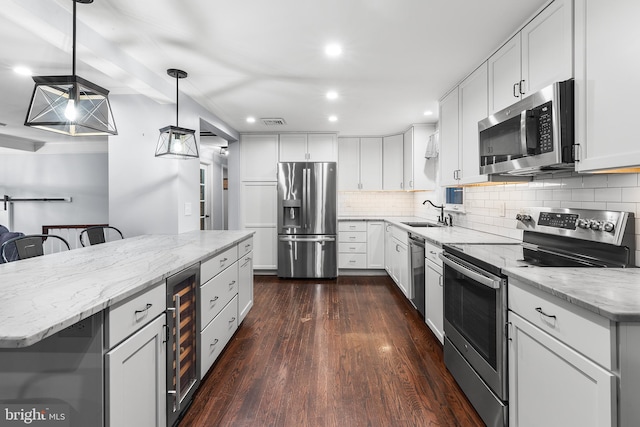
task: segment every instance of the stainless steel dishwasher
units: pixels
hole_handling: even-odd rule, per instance
[[[411,302],[424,319],[425,313],[425,239],[421,236],[409,232],[410,267],[411,274],[410,276],[411,296],[412,294]]]

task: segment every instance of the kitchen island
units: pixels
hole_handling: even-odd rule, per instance
[[[252,231],[195,231],[177,235],[140,236],[93,246],[0,265],[0,290],[4,298],[0,314],[0,421],[24,421],[41,415],[67,426],[136,425],[165,426],[173,413],[182,409],[167,392],[181,386],[172,379],[171,357],[179,346],[171,348],[166,344],[177,333],[166,326],[178,315],[165,314],[175,295],[168,295],[166,281],[187,271],[195,271],[193,283],[194,296],[179,329],[187,322],[193,325],[197,346],[188,349],[181,339],[179,349],[196,351],[197,367],[203,358],[211,359],[211,348],[200,348],[200,341],[213,337],[217,356],[231,336],[252,304]],[[212,298],[226,301],[215,313],[199,299],[205,288]],[[200,312],[207,309],[209,324],[199,324]],[[195,368],[198,381],[202,373]]]

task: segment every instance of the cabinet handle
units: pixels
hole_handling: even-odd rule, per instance
[[[229,323],[233,323],[236,319],[236,317],[233,317],[229,322]]]
[[[399,247],[398,243],[397,245],[396,243],[396,252],[400,252]]]
[[[240,266],[243,267],[250,263],[252,259],[251,257],[247,257],[249,258],[245,258],[245,262]]]
[[[550,318],[557,319],[555,315],[551,315],[544,313],[544,312],[541,307],[538,307],[534,309],[540,314],[546,317]]]
[[[229,283],[229,288],[232,288],[236,283],[236,282],[234,279],[233,281]]]
[[[409,187],[412,188],[413,188],[413,182],[411,179],[409,182]]]
[[[439,278],[439,286],[442,287],[443,287],[443,276],[440,275]]]
[[[404,189],[403,184],[405,183],[401,182],[400,184],[400,188],[403,189]]]
[[[251,247],[251,244],[247,244],[243,247],[245,247],[245,249],[247,249]]]
[[[149,309],[153,306],[152,305],[151,303],[147,303],[145,308],[141,310],[135,310],[134,314],[136,322],[138,322],[146,317],[147,314]],[[138,319],[138,315],[142,313],[143,315],[139,318]]]
[[[519,86],[519,91],[520,95],[525,95],[525,92],[527,91],[523,91],[523,87],[524,87],[525,80],[524,79],[520,81]]]
[[[220,340],[216,338],[213,343],[210,344],[210,348],[215,346],[219,341]]]
[[[520,97],[519,94],[520,90],[516,91],[516,87],[519,86],[520,83],[518,82],[513,84],[513,95],[515,98],[519,98]]]
[[[434,251],[432,251],[430,249],[429,253],[433,255],[436,255],[438,253]]]
[[[220,297],[216,296],[212,299],[210,299],[210,305],[216,302],[219,298]]]
[[[220,265],[223,265],[228,259],[229,258],[224,258],[220,260]]]

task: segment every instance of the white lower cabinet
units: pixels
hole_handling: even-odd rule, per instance
[[[239,283],[238,294],[238,310],[239,318],[238,323],[241,323],[244,319],[253,305],[253,252],[249,252],[240,258],[238,268],[238,279]]]
[[[201,344],[200,348],[201,364],[201,378],[205,376],[208,371],[233,335],[238,326],[238,307],[237,296],[235,296],[220,312],[201,332]]]
[[[384,221],[367,221],[367,269],[384,269]]]
[[[617,426],[618,380],[616,374],[616,324],[601,316],[510,278],[509,283],[508,345],[509,367],[509,418],[511,427],[565,426],[596,427]]]
[[[595,427],[616,426],[616,400],[617,392],[615,375],[595,363],[512,312],[509,312],[510,335],[509,350],[509,426],[514,427],[564,426]]]
[[[354,220],[341,220],[338,225],[339,236],[338,237],[338,265],[340,269],[357,269],[361,270],[368,269],[385,269],[384,228],[384,221]]]
[[[444,343],[443,318],[443,270],[442,261],[437,257],[438,253],[442,252],[442,249],[430,243],[425,243],[425,322],[442,344]]]
[[[122,426],[166,426],[166,364],[165,317],[161,315],[110,351],[105,356],[105,400],[107,404],[105,409],[106,425],[111,427]]]

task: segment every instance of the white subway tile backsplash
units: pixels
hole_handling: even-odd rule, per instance
[[[593,202],[594,200],[594,189],[572,189],[571,192],[571,200],[574,201]]]
[[[638,174],[607,174],[608,182],[608,187],[638,187]]]
[[[608,180],[606,174],[596,174],[592,175],[585,175],[582,179],[584,188],[599,188],[608,186]]]
[[[562,178],[562,187],[566,189],[571,188],[569,189],[582,188],[583,186],[583,182],[582,177],[578,177],[573,176],[569,177]]]
[[[636,203],[640,202],[640,187],[625,187],[627,188],[622,188],[622,201],[625,202],[631,202]]]
[[[598,202],[622,202],[622,188],[599,188],[594,190],[594,196],[595,196],[594,200]]]

